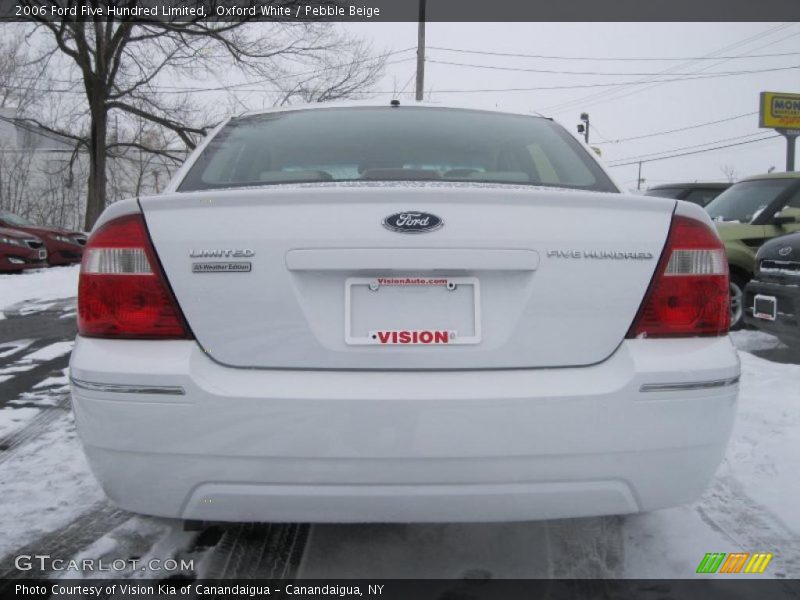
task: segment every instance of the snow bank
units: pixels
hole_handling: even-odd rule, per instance
[[[64,267],[56,267],[26,271],[20,274],[0,275],[0,312],[16,304],[29,300],[34,300],[38,302],[59,299],[76,297],[79,269],[79,265]]]

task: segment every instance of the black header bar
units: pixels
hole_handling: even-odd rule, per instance
[[[226,21],[287,21],[310,20],[349,22],[416,22],[419,14],[419,0],[75,0],[0,0],[0,21],[63,20],[110,20],[162,21],[191,20]],[[513,0],[426,0],[426,22],[588,22],[772,22],[800,20],[799,0],[559,0],[555,1]]]

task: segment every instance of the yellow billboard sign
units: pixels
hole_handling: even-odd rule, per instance
[[[760,114],[759,127],[765,128],[792,129],[800,128],[800,94],[796,94],[772,92],[762,92],[760,95]]]

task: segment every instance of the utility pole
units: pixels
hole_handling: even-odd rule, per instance
[[[583,112],[580,116],[582,123],[577,125],[577,132],[584,135],[585,142],[588,146],[589,142],[589,126],[590,126],[588,113]]]
[[[417,59],[416,78],[416,92],[415,97],[416,101],[423,101],[424,83],[425,42],[425,18],[426,0],[419,0],[418,33]]]
[[[642,161],[638,161],[638,169],[637,186],[637,190],[641,190],[641,184],[643,181],[642,176],[641,178]]]
[[[800,129],[790,129],[781,128],[775,130],[786,138],[786,171],[791,172],[795,170],[795,141],[800,134]]]

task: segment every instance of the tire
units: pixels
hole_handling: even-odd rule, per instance
[[[735,272],[731,272],[730,277],[730,297],[731,319],[730,331],[741,330],[744,326],[744,289],[749,280],[744,276]]]

